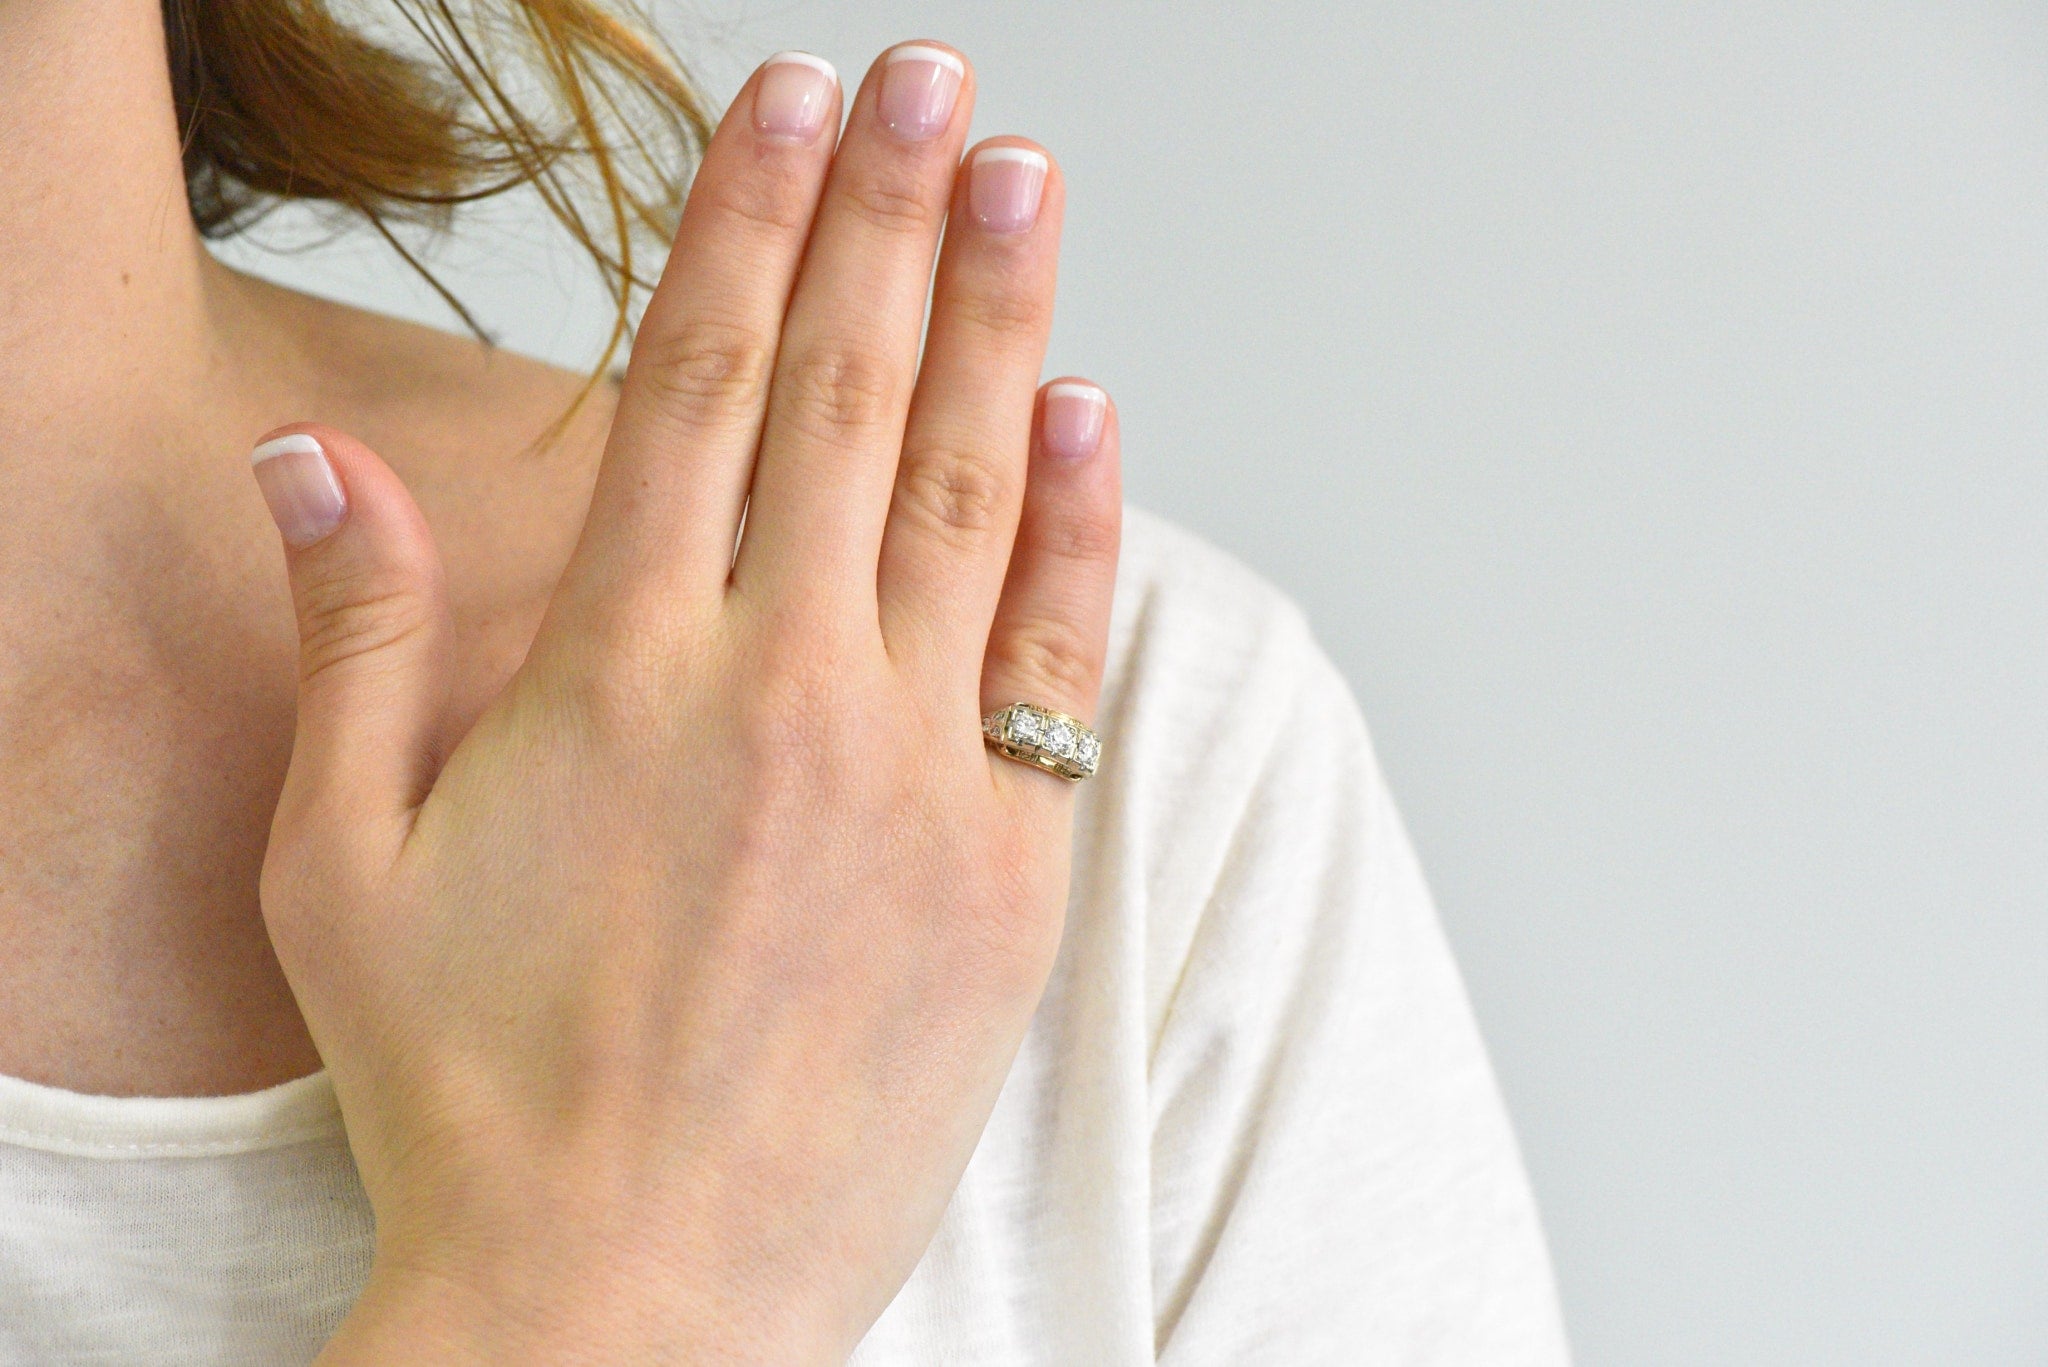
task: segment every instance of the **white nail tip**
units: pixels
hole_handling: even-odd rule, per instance
[[[1100,405],[1106,402],[1106,394],[1099,387],[1089,384],[1074,382],[1060,382],[1049,386],[1046,390],[1048,399],[1061,396],[1079,397],[1092,404]]]
[[[784,63],[805,65],[822,73],[836,85],[838,81],[837,69],[829,62],[824,59],[805,52],[791,50],[774,54],[763,63],[764,66]]]
[[[251,452],[251,465],[257,465],[273,458],[289,454],[323,454],[323,449],[316,439],[305,433],[293,433],[260,444]]]
[[[1036,166],[1042,171],[1048,169],[1049,163],[1045,155],[1035,150],[1016,147],[1001,146],[984,149],[976,153],[971,162],[977,166],[985,162],[1012,161]]]
[[[918,60],[932,62],[948,67],[956,75],[964,78],[965,66],[961,59],[954,54],[943,49],[921,45],[911,44],[892,49],[885,65],[905,60]]]

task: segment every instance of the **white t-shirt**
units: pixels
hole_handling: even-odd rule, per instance
[[[924,1259],[853,1358],[858,1367],[1059,1365],[1560,1364],[1567,1360],[1550,1267],[1524,1170],[1464,992],[1352,696],[1290,603],[1227,556],[1136,510],[1128,514],[1106,689],[1096,723],[1106,742],[1100,774],[1080,787],[1073,883],[1063,946],[1049,986],[979,1147]],[[0,1363],[305,1364],[345,1313],[368,1269],[373,1227],[324,1074],[251,1095],[190,1099],[90,1097],[0,1077]]]

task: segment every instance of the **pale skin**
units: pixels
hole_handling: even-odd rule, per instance
[[[185,217],[154,0],[0,9],[0,154],[21,193],[2,204],[0,463],[0,716],[0,1071],[78,1089],[130,1094],[238,1092],[329,1068],[380,1231],[370,1286],[325,1362],[840,1362],[909,1274],[972,1150],[1053,962],[1065,896],[1073,788],[983,747],[979,715],[1021,697],[1092,717],[1117,550],[1116,413],[1082,459],[1047,452],[1041,384],[1064,191],[1054,160],[1032,225],[992,232],[970,210],[971,65],[950,118],[932,137],[905,141],[877,114],[880,59],[811,143],[770,136],[749,119],[760,71],[736,95],[707,155],[615,410],[600,404],[545,456],[519,455],[577,379],[446,336],[299,297],[227,271],[205,254]],[[348,497],[339,525],[279,542],[242,454],[256,435],[313,437]],[[930,330],[920,369],[917,340],[935,255]]]

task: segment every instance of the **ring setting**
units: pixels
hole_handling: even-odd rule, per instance
[[[1102,748],[1097,734],[1073,716],[1019,701],[982,718],[983,736],[990,747],[1008,758],[1030,764],[1069,781],[1080,781],[1096,773]]]

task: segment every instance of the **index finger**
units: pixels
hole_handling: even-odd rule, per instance
[[[839,81],[831,63],[807,53],[783,51],[765,61],[735,98],[713,135],[692,185],[671,253],[641,321],[583,532],[556,595],[571,607],[634,615],[672,612],[679,602],[714,600],[728,575],[789,296],[837,140],[841,108]]]

